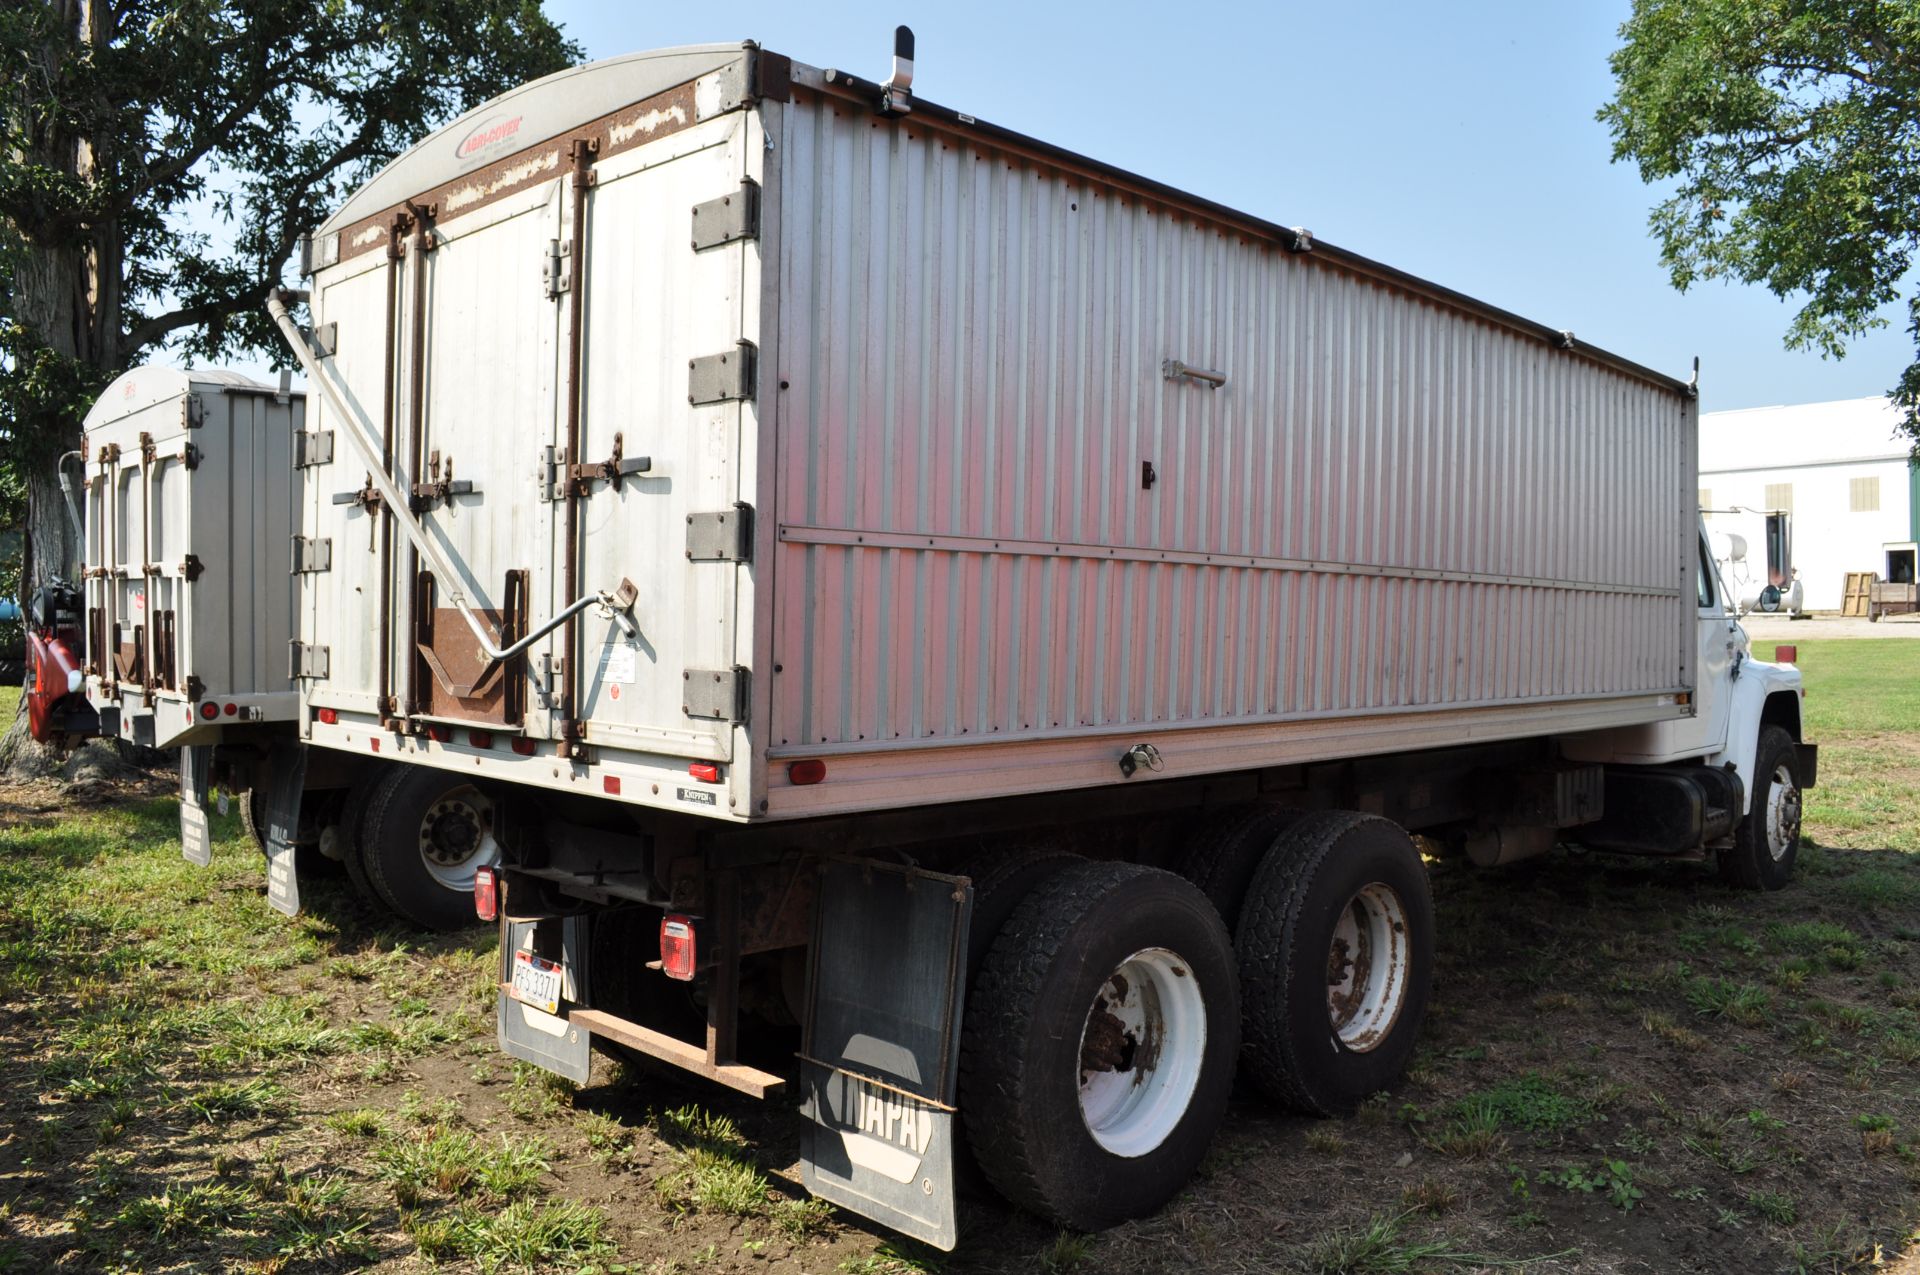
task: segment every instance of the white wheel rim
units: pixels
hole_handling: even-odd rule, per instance
[[[1329,1021],[1344,1048],[1354,1052],[1368,1052],[1382,1043],[1391,1030],[1404,1004],[1410,971],[1409,936],[1404,906],[1394,889],[1377,881],[1361,888],[1342,910],[1329,949],[1327,972]]]
[[[437,883],[450,890],[471,893],[477,868],[497,862],[499,849],[492,832],[492,803],[470,784],[440,795],[422,816],[417,839],[423,865]]]
[[[1767,797],[1766,824],[1769,853],[1775,862],[1782,860],[1791,849],[1798,836],[1801,822],[1801,797],[1788,764],[1782,763],[1775,768]]]
[[[1124,959],[1100,987],[1082,1030],[1079,1057],[1079,1104],[1084,1123],[1097,1143],[1111,1154],[1131,1158],[1147,1155],[1163,1143],[1185,1115],[1200,1078],[1207,1038],[1206,1002],[1188,963],[1167,948],[1147,948]]]

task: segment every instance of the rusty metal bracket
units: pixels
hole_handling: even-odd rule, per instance
[[[616,491],[621,489],[625,478],[650,472],[652,467],[650,456],[626,457],[624,453],[624,434],[616,431],[610,457],[604,461],[570,465],[566,471],[571,494],[579,496],[591,495],[593,482],[604,480]]]
[[[417,513],[426,511],[441,503],[448,503],[454,495],[476,494],[477,490],[472,481],[453,479],[453,462],[450,454],[443,459],[440,451],[436,449],[430,453],[428,469],[431,476],[429,481],[414,483],[410,490],[410,509]]]

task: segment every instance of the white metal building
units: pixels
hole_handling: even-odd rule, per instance
[[[1898,411],[1885,397],[1707,413],[1700,417],[1699,499],[1729,586],[1737,599],[1767,582],[1765,514],[1781,510],[1791,515],[1792,557],[1808,610],[1839,610],[1847,572],[1872,571],[1888,578],[1888,547],[1920,540],[1920,482],[1909,462],[1909,440],[1897,432]],[[1748,559],[1728,562],[1728,533],[1744,538]]]

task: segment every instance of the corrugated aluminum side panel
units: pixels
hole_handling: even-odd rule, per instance
[[[1171,723],[1237,722],[1672,691],[1691,684],[1689,562],[1695,409],[1678,395],[1488,323],[942,132],[804,93],[782,114],[777,598],[772,747],[961,739]],[[1222,390],[1161,375],[1169,358],[1227,373]]]

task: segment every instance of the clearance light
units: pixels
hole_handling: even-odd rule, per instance
[[[200,709],[200,713],[203,718],[207,720],[213,720],[219,716],[219,706],[210,701],[201,705]]]
[[[694,979],[697,967],[697,938],[694,918],[683,914],[668,914],[662,918],[660,930],[661,967],[668,977],[681,981],[690,981]]]
[[[224,705],[224,714],[229,717],[233,717],[237,714],[238,708],[237,704],[231,702]]]
[[[490,866],[483,866],[476,869],[473,892],[475,913],[479,920],[491,922],[496,920],[498,915],[498,884],[494,868]]]
[[[471,746],[483,749],[491,748],[493,743],[493,735],[491,731],[477,730],[469,730],[468,739]]]
[[[717,765],[709,763],[694,763],[689,766],[688,773],[691,778],[697,781],[711,784],[720,782],[719,769]]]
[[[517,737],[511,741],[512,752],[522,756],[533,756],[537,750],[537,742],[533,739]]]
[[[333,725],[337,723],[338,717],[337,710],[330,708],[319,708],[316,713],[316,717],[321,724]]]
[[[808,759],[791,763],[788,769],[789,782],[797,786],[813,785],[822,782],[826,776],[826,765],[824,761],[816,759]]]

